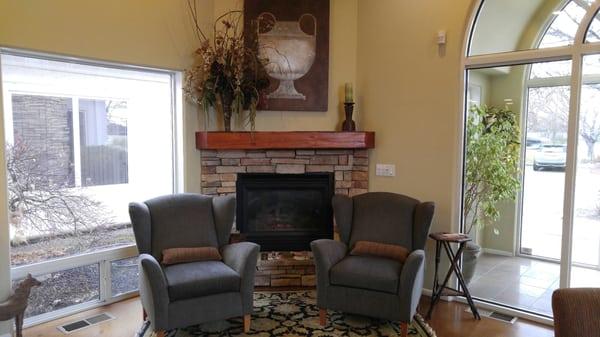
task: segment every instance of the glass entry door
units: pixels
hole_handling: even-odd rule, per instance
[[[522,165],[521,236],[519,253],[526,256],[532,256],[559,261],[561,249],[565,175],[567,148],[567,130],[569,111],[570,87],[562,85],[531,87],[527,89],[527,103],[525,137],[524,165]],[[552,63],[533,65],[533,70],[537,67],[552,67]],[[566,65],[570,67],[570,62]]]
[[[588,55],[583,58],[582,76],[584,80],[580,92],[580,105],[578,125],[578,144],[576,150],[576,161],[574,199],[572,233],[570,283],[570,287],[600,287],[600,281],[600,55]]]
[[[472,26],[468,32],[469,39],[464,61],[467,80],[465,118],[462,229],[470,234],[483,253],[477,262],[469,288],[478,300],[537,314],[552,316],[551,297],[554,289],[570,287],[600,287],[600,0],[574,0],[526,2],[516,10],[507,5],[505,0],[480,0]],[[519,172],[514,174],[511,160],[488,171],[472,167],[488,168],[503,154],[493,151],[503,146],[501,138],[489,137],[498,118],[490,113],[473,124],[473,115],[490,107],[519,120],[520,142]],[[483,204],[469,202],[469,193],[479,193],[487,189],[496,192],[510,184],[517,175],[519,179],[518,193],[497,194],[491,199],[483,199]],[[524,25],[502,26],[505,18],[521,15]],[[473,220],[486,223],[485,227],[469,232]],[[485,179],[477,179],[481,172],[485,173]]]

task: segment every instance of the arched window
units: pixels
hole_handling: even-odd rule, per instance
[[[589,286],[600,287],[600,13],[600,0],[481,0],[476,9],[466,44],[464,62],[466,75],[464,125],[465,134],[462,225],[484,252],[476,263],[471,292],[482,302],[491,302],[523,311],[551,316],[551,293],[557,287]],[[507,142],[494,127],[495,122],[509,123],[513,117],[519,141],[503,147]],[[516,148],[515,168],[503,153]]]

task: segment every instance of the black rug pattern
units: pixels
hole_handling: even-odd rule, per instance
[[[387,321],[329,311],[328,316],[328,324],[322,327],[319,323],[319,311],[316,305],[316,293],[312,291],[304,291],[300,292],[255,292],[254,297],[254,311],[252,317],[251,332],[243,334],[243,323],[241,317],[222,321],[208,323],[167,332],[167,337],[192,337],[196,336],[213,337],[238,336],[258,336],[262,337],[279,336],[283,337],[304,336],[317,336],[321,337],[346,336],[356,337],[365,336],[400,336],[400,326],[398,322]],[[435,333],[424,321],[418,313],[409,328],[409,336],[435,337]],[[153,337],[154,334],[149,327],[149,323],[145,322],[137,336],[138,337]]]

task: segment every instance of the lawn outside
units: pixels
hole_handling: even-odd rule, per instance
[[[70,235],[63,235],[51,237],[39,238],[34,242],[18,244],[11,247],[11,260],[14,267],[85,253],[130,245],[135,242],[131,226],[122,226],[109,228],[98,228],[76,236]],[[55,272],[43,275],[34,275],[43,284],[39,287],[33,288],[26,313],[27,318],[67,307],[99,299],[100,293],[100,276],[99,263]],[[111,262],[111,296],[115,296],[138,289],[138,278],[137,257]],[[21,280],[13,280],[14,285]]]

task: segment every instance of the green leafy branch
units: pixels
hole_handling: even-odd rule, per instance
[[[466,233],[470,233],[474,227],[487,225],[497,220],[499,213],[498,204],[503,200],[514,200],[521,183],[518,178],[519,170],[520,132],[516,114],[509,109],[484,106],[473,106],[470,111],[467,122],[464,200],[463,210],[464,218],[469,222]]]

